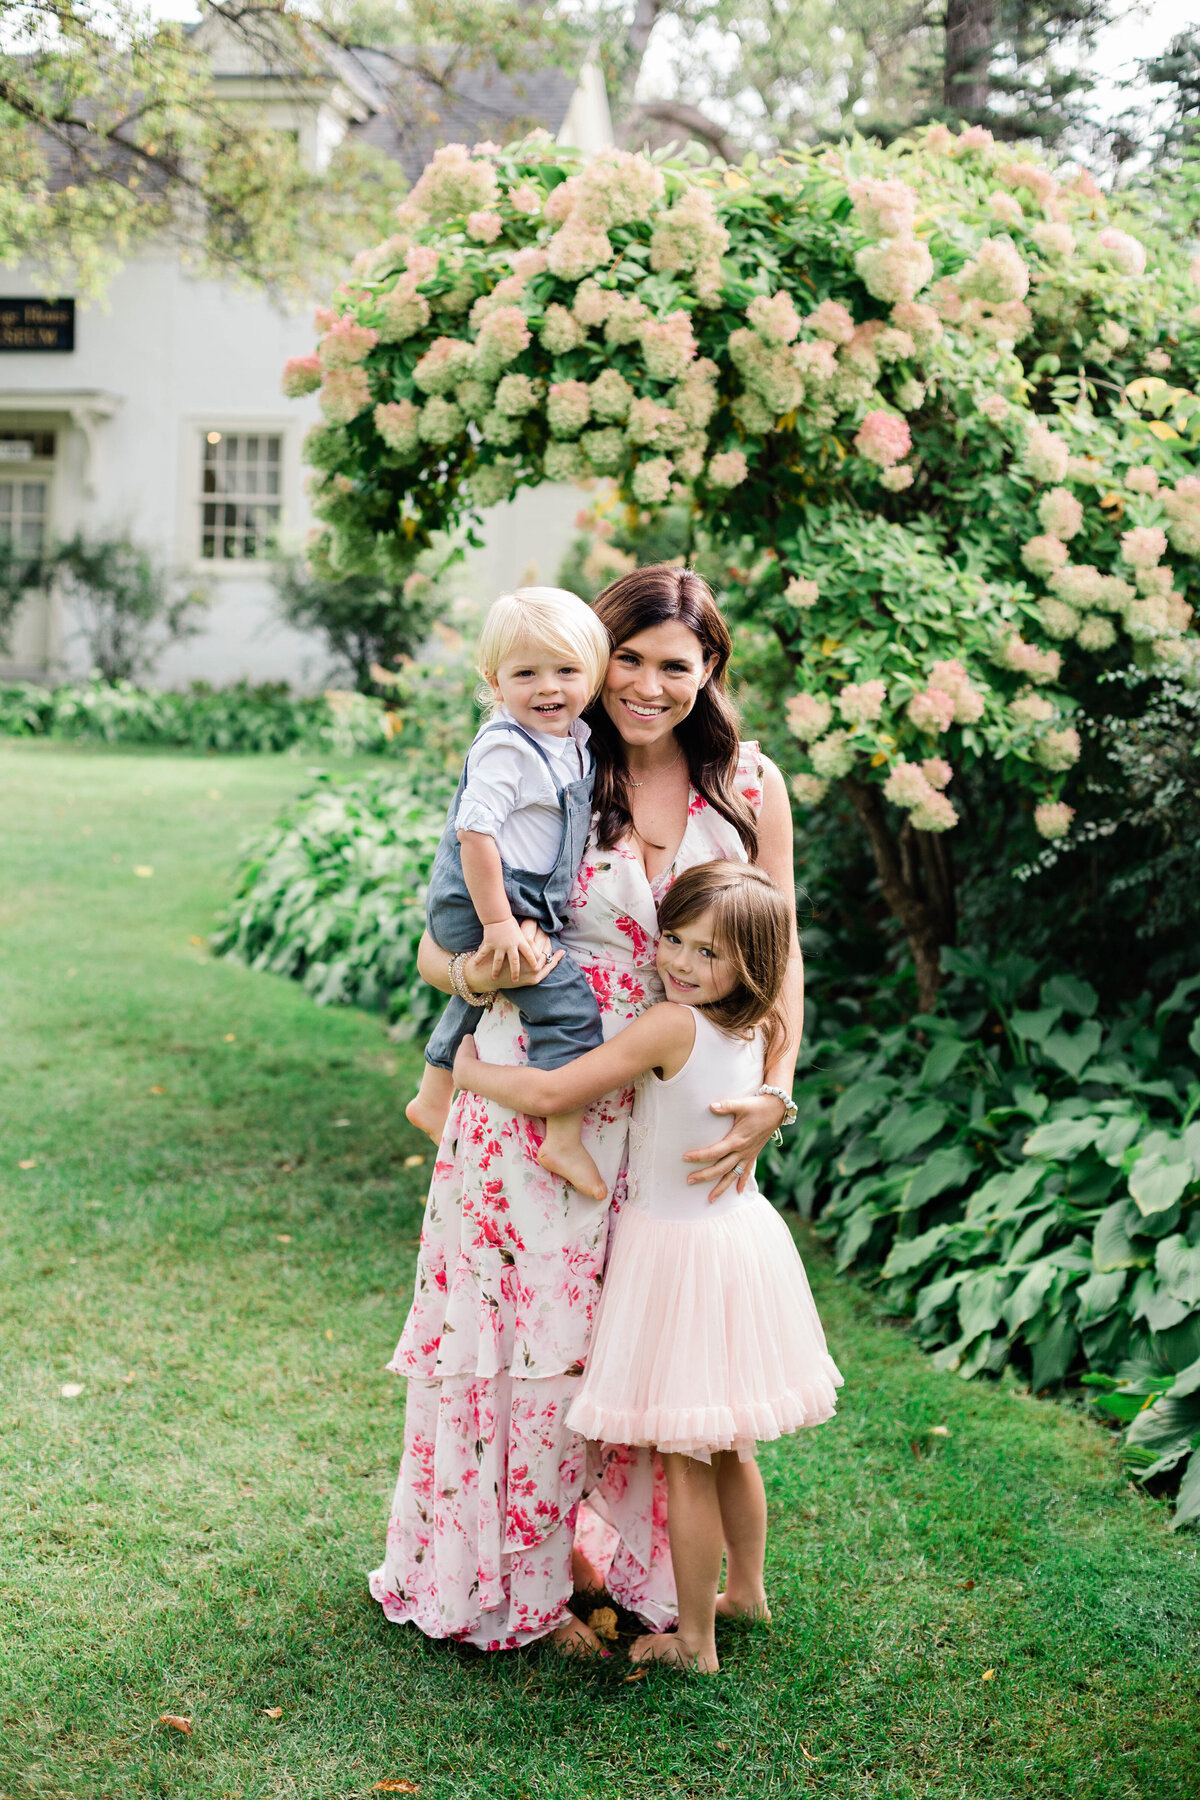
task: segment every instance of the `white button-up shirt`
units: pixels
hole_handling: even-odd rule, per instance
[[[531,744],[516,731],[487,731],[485,726],[477,736],[466,758],[466,783],[455,817],[455,829],[493,836],[503,861],[510,867],[548,874],[557,859],[562,833],[562,811],[551,772]],[[531,729],[530,734],[547,754],[561,784],[578,780],[591,770],[593,759],[587,744],[591,729],[580,719],[575,719],[565,737]],[[513,720],[510,711],[500,706],[492,714],[492,720]]]

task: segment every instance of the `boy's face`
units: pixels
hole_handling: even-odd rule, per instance
[[[571,725],[587,706],[590,696],[589,677],[582,665],[560,652],[551,652],[526,646],[502,661],[490,683],[495,697],[505,705],[517,723],[526,729],[561,736],[567,735]]]

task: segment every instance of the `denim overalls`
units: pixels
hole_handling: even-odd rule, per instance
[[[534,736],[513,721],[498,720],[483,728],[475,742],[492,730],[513,731],[526,740],[542,758],[555,785],[564,823],[557,859],[549,872],[518,871],[503,863],[504,887],[515,918],[535,920],[558,950],[568,897],[581,861],[590,826],[594,772],[560,786],[550,759]],[[528,1032],[528,1062],[540,1068],[557,1068],[603,1042],[597,1003],[583,974],[568,954],[538,985],[508,991]],[[455,820],[468,778],[465,764],[433,866],[427,901],[427,922],[430,935],[446,952],[472,951],[481,945],[484,934],[464,880]],[[450,1070],[461,1038],[475,1031],[484,1011],[451,997],[425,1049],[426,1062]]]

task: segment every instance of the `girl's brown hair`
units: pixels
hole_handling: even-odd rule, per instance
[[[689,714],[674,733],[686,757],[691,781],[697,792],[737,829],[751,861],[758,855],[758,825],[754,810],[734,785],[739,758],[739,726],[736,711],[726,691],[726,670],[732,650],[731,636],[707,583],[692,570],[664,564],[641,567],[611,583],[594,602],[594,611],[608,631],[616,649],[641,632],[677,620],[695,635],[712,669]],[[602,848],[611,848],[632,829],[628,771],[619,733],[599,697],[583,715],[592,731],[591,745],[596,761],[594,807],[598,817],[598,842]]]
[[[689,924],[712,910],[714,945],[734,969],[738,982],[729,995],[700,1009],[722,1029],[743,1037],[760,1028],[764,1038],[764,1063],[768,1067],[788,1042],[788,1029],[781,1002],[791,949],[791,921],[785,896],[765,872],[751,865],[730,861],[715,861],[695,866],[679,876],[666,893],[659,907],[659,927],[664,933]]]

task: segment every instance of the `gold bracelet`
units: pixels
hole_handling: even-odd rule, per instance
[[[456,996],[463,1000],[469,1006],[490,1010],[493,1006],[495,997],[494,993],[477,993],[470,988],[465,977],[465,964],[475,952],[465,951],[456,954],[449,959],[449,971],[451,986]]]

